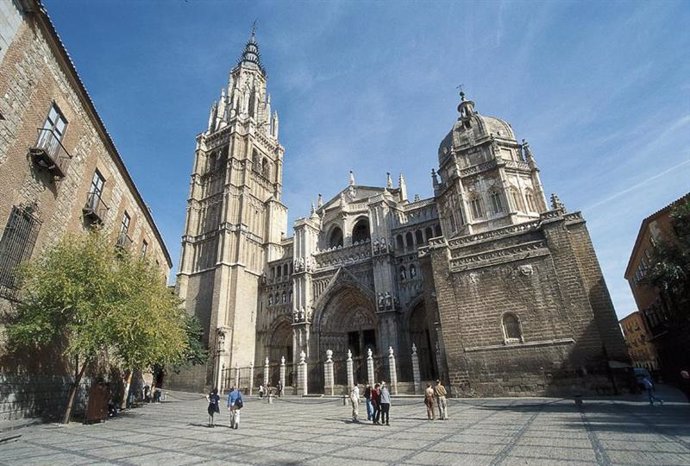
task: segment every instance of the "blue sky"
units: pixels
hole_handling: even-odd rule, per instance
[[[384,185],[386,172],[405,175],[410,195],[432,196],[430,169],[437,167],[437,147],[457,117],[457,87],[461,82],[480,112],[510,121],[519,139],[526,138],[533,149],[547,194],[555,191],[570,211],[583,211],[619,317],[636,309],[623,274],[642,219],[690,190],[690,33],[690,3],[681,1],[632,2],[428,1],[284,2],[43,0],[127,166],[154,215],[177,267],[196,135],[205,129],[209,110],[244,47],[253,20],[258,19],[258,41],[268,75],[273,108],[280,112],[281,142],[286,147],[283,200],[290,209],[290,222],[306,214],[319,192],[327,199],[346,186],[350,168],[355,172],[357,185]]]

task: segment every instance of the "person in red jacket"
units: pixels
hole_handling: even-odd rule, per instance
[[[373,424],[378,425],[381,412],[380,399],[380,384],[376,383],[374,387],[371,391],[371,401],[373,408],[374,412],[373,417]]]

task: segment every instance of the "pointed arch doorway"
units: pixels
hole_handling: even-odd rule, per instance
[[[345,363],[349,349],[352,353],[354,376],[357,382],[366,380],[366,359],[369,348],[374,354],[378,354],[378,319],[376,315],[373,293],[368,293],[355,284],[345,283],[331,290],[316,314],[313,331],[316,344],[314,348],[319,360],[324,360],[328,349],[333,351],[334,368],[336,385],[347,385]],[[319,391],[324,389],[320,375],[316,374],[314,381],[314,389]]]

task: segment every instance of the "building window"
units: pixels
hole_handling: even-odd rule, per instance
[[[481,218],[483,215],[483,211],[481,201],[479,197],[475,197],[470,200],[470,204],[472,209],[473,217],[476,218]]]
[[[98,209],[102,197],[105,179],[100,172],[96,170],[92,179],[90,190],[88,194],[87,206],[95,211]]]
[[[269,179],[270,177],[270,168],[269,163],[267,158],[263,158],[261,164],[261,173],[264,178]]]
[[[407,232],[405,236],[406,240],[406,245],[408,250],[413,250],[414,248],[414,241],[413,236],[411,232]]]
[[[129,214],[125,211],[123,215],[122,221],[121,223],[116,245],[121,248],[125,248],[130,246],[131,240],[128,235],[128,232],[130,224],[130,218]]]
[[[423,233],[421,230],[417,230],[415,233],[415,238],[418,245],[424,244],[424,240]]]
[[[353,243],[356,243],[365,241],[370,240],[370,231],[369,222],[367,218],[362,218],[356,223],[352,231],[352,239]]]
[[[493,210],[495,214],[499,213],[503,211],[503,208],[501,200],[500,193],[496,191],[495,191],[490,194],[491,203]]]
[[[518,318],[515,314],[511,313],[504,314],[502,319],[502,323],[504,338],[504,343],[510,343],[521,342],[523,341],[521,328],[520,323]]]
[[[339,247],[343,247],[343,235],[342,230],[338,227],[334,227],[330,234],[328,244],[329,248]]]
[[[66,120],[55,103],[53,104],[45,121],[39,135],[38,146],[51,150],[51,154],[55,154],[64,135],[67,124]]]
[[[17,286],[16,275],[16,267],[25,261],[29,259],[33,251],[40,223],[37,218],[33,215],[32,209],[14,206],[0,240],[0,294],[7,289],[13,290]],[[11,297],[12,292],[4,295]]]
[[[402,236],[400,234],[396,236],[396,246],[398,250],[404,250],[404,244]]]
[[[417,273],[416,268],[414,264],[411,264],[409,269],[409,273],[410,279],[414,279],[417,275]]]
[[[141,256],[144,257],[145,257],[147,252],[148,246],[148,244],[146,240],[143,240],[142,243],[141,252]]]
[[[399,270],[400,279],[404,281],[407,277],[407,272],[405,266],[401,266]]]

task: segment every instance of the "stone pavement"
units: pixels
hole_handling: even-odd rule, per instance
[[[168,466],[181,464],[334,465],[342,464],[373,465],[415,464],[436,465],[554,465],[563,464],[690,465],[690,406],[680,399],[652,407],[642,401],[587,400],[580,409],[570,400],[540,398],[500,399],[452,399],[449,403],[450,421],[427,421],[422,398],[393,398],[390,427],[350,422],[350,406],[343,406],[341,399],[283,397],[271,405],[255,398],[246,400],[240,430],[231,430],[226,412],[218,416],[216,428],[207,428],[206,401],[202,395],[170,392],[166,402],[127,411],[117,418],[101,424],[39,425],[4,433],[0,442],[0,464],[90,464],[164,464]],[[360,412],[366,418],[366,410],[361,405]]]

